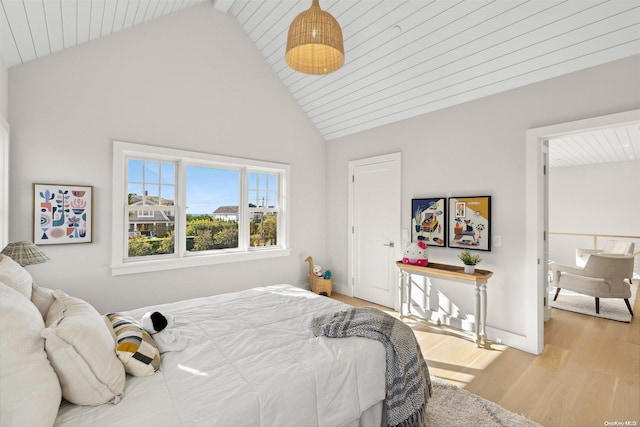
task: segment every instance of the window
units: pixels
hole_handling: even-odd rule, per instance
[[[176,210],[175,202],[176,186],[176,162],[170,162],[131,156],[126,159],[126,214],[128,222],[126,226],[128,234],[127,257],[131,258],[161,254],[174,254],[174,234]]]
[[[125,274],[289,255],[286,188],[289,165],[213,155],[114,141],[113,231],[112,274]]]
[[[278,214],[279,210],[277,201],[278,187],[278,175],[273,173],[249,172],[249,199],[248,210],[250,218],[250,246],[255,247],[268,247],[277,245],[278,229]]]
[[[186,243],[187,251],[194,252],[239,248],[239,226],[237,218],[241,193],[241,169],[225,169],[217,167],[193,166],[189,165],[186,168],[186,180],[187,202],[188,211],[194,212],[187,217]],[[235,216],[230,213],[235,211]]]

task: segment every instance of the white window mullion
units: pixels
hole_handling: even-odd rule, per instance
[[[178,161],[176,169],[176,200],[178,205],[176,210],[175,225],[175,243],[175,253],[180,257],[184,257],[187,252],[186,233],[186,172],[187,164],[183,161]]]
[[[282,222],[278,225],[281,225],[282,235],[278,237],[282,238],[281,245],[284,247],[288,248],[290,244],[290,210],[290,196],[288,192],[291,179],[289,167],[286,167],[286,173],[279,173],[279,189],[280,189],[278,197],[280,205],[281,219]]]
[[[123,211],[122,215],[124,227],[123,225],[121,232],[123,235],[123,240],[120,246],[121,246],[120,259],[125,260],[128,258],[128,252],[129,230],[130,226],[128,205],[126,201],[124,201],[124,205],[122,211]],[[126,195],[126,189],[125,192]]]
[[[249,185],[248,170],[246,167],[241,169],[240,180],[240,198],[238,210],[238,249],[245,251],[249,248],[250,227],[249,212],[249,196],[248,189]]]
[[[275,202],[277,206],[278,210],[278,222],[277,220],[278,231],[277,236],[278,240],[278,244],[284,247],[288,247],[287,234],[288,230],[286,228],[287,221],[285,220],[287,213],[285,208],[284,199],[285,195],[284,186],[282,180],[282,174],[278,172],[276,185],[278,190]]]

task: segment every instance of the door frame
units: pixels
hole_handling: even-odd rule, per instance
[[[9,126],[2,115],[0,113],[0,248],[4,248],[9,242],[9,163]]]
[[[539,355],[544,349],[544,324],[548,266],[543,264],[544,256],[544,237],[549,233],[545,228],[545,207],[544,198],[548,196],[545,192],[543,169],[543,144],[550,139],[587,131],[593,131],[606,128],[640,124],[640,109],[636,109],[618,113],[531,129],[526,131],[526,145],[525,149],[526,163],[526,210],[525,279],[525,306],[527,322],[526,327],[526,341],[523,346],[523,350]]]
[[[349,161],[348,166],[348,219],[347,223],[348,243],[348,281],[347,288],[349,292],[349,296],[354,296],[354,228],[354,183],[353,178],[355,168],[361,166],[392,161],[397,162],[398,166],[397,170],[399,175],[398,180],[400,187],[397,192],[398,196],[396,202],[399,210],[398,221],[396,225],[395,254],[395,258],[399,259],[402,242],[401,238],[402,216],[401,204],[402,200],[401,151],[388,154]],[[399,282],[396,280],[394,284],[394,310],[398,311],[400,306],[399,295]]]

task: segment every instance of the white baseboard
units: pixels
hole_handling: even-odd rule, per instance
[[[335,282],[333,282],[333,292],[335,292],[343,295],[352,297],[353,293],[351,287],[347,285],[343,284],[339,284]]]

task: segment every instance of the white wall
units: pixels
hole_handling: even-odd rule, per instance
[[[502,246],[481,254],[484,260],[480,267],[495,272],[488,284],[488,323],[492,328],[492,336],[516,343],[519,337],[526,335],[527,322],[524,297],[525,253],[525,131],[531,128],[634,109],[640,107],[640,56],[629,58],[538,83],[329,142],[327,146],[327,203],[330,208],[327,214],[327,264],[331,265],[338,288],[351,291],[347,284],[347,201],[347,161],[398,151],[403,152],[402,199],[402,228],[409,228],[411,216],[410,207],[411,199],[418,197],[492,195],[492,236],[502,236]],[[434,281],[435,285],[461,309],[463,314],[473,313],[473,292],[454,282]],[[456,256],[460,250],[433,247],[429,252],[430,259],[437,262],[459,263]]]
[[[637,187],[640,182],[640,160],[574,167],[552,168],[549,174],[549,232],[585,233],[640,236],[640,191]],[[560,263],[575,263],[575,247],[591,248],[594,240],[589,237],[578,238],[567,236],[557,236],[551,235],[549,243],[549,258]],[[603,247],[609,238],[604,237],[598,239],[598,247]]]
[[[6,119],[8,115],[8,70],[1,56],[0,57],[0,117]]]
[[[208,2],[143,25],[10,69],[9,120],[12,129],[11,176],[11,240],[32,239],[32,183],[84,184],[94,186],[94,242],[90,244],[42,246],[52,262],[27,267],[40,285],[60,289],[91,302],[101,311],[120,310],[156,303],[237,290],[263,284],[281,283],[306,284],[306,256],[324,254],[324,228],[324,141],[244,32],[232,18],[214,10]],[[164,272],[112,277],[109,269],[111,249],[111,154],[113,139],[224,155],[287,163],[291,164],[291,256],[252,262],[250,266],[237,263]]]
[[[4,248],[9,241],[8,230],[8,220],[9,214],[8,210],[9,190],[8,184],[9,178],[9,126],[6,120],[8,113],[8,70],[1,56],[0,58],[0,248]]]

